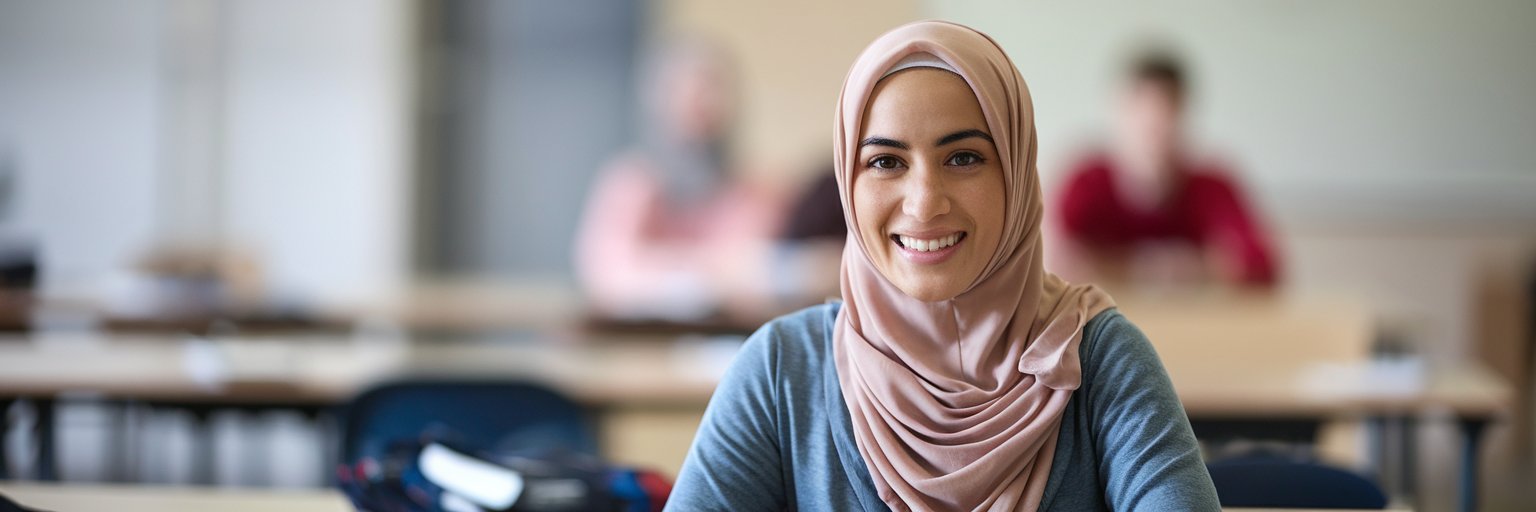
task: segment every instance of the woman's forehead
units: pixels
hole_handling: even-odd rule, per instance
[[[876,136],[890,137],[905,134],[916,136],[934,133],[951,133],[958,130],[976,129],[989,132],[981,107],[974,93],[963,77],[945,70],[924,67],[905,69],[884,78],[877,83],[866,106],[861,137]],[[913,143],[930,143],[934,142],[918,140]]]

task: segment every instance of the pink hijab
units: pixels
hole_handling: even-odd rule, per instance
[[[986,35],[955,23],[928,21],[900,26],[877,39],[857,58],[846,79],[837,105],[834,140],[836,173],[849,230],[841,270],[843,304],[834,331],[835,360],[843,394],[850,413],[858,448],[882,500],[897,510],[1036,510],[1049,475],[1064,407],[1081,380],[1078,352],[1082,327],[1094,315],[1113,305],[1108,295],[1094,287],[1072,285],[1042,270],[1040,230],[1042,211],[1032,107],[1025,81],[1000,47]],[[1006,204],[1002,241],[978,279],[954,299],[926,303],[906,295],[878,273],[861,241],[850,195],[863,114],[876,83],[896,65],[916,53],[963,77],[977,96],[1005,172]]]

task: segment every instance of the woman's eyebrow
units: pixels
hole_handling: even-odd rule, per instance
[[[975,129],[971,129],[953,133],[945,136],[938,140],[935,146],[942,146],[968,138],[976,137],[981,138],[989,142],[993,142],[993,138],[983,131]]]
[[[896,140],[878,137],[870,137],[860,141],[860,147],[874,145],[891,147],[903,150],[908,150],[909,146],[902,142]]]

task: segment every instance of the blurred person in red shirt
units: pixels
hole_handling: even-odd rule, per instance
[[[1116,112],[1115,138],[1108,150],[1092,153],[1075,165],[1064,181],[1055,205],[1058,234],[1050,268],[1071,280],[1163,285],[1189,285],[1215,281],[1245,286],[1269,287],[1277,283],[1278,266],[1270,236],[1251,209],[1249,201],[1226,168],[1218,162],[1194,158],[1187,149],[1183,124],[1188,95],[1184,69],[1171,52],[1151,51],[1134,60]]]

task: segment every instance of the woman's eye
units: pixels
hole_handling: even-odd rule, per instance
[[[899,167],[900,163],[896,158],[889,156],[880,156],[870,161],[869,165],[874,168],[881,169],[895,169]]]
[[[963,167],[975,165],[982,163],[982,160],[980,156],[974,153],[969,152],[965,152],[954,155],[950,159],[948,164],[954,166],[959,166]]]

